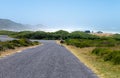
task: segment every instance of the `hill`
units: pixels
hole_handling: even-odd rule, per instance
[[[20,31],[30,28],[22,24],[14,22],[14,21],[7,19],[0,19],[0,30],[9,30],[16,31]]]

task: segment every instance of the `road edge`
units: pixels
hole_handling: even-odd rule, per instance
[[[81,62],[88,68],[97,76],[99,77],[97,78],[103,78],[99,73],[93,66],[86,64],[86,62],[77,55],[73,50],[69,48],[70,47],[64,44],[61,44],[59,40],[56,40],[56,42],[58,45],[62,45],[63,46],[76,57],[77,57],[80,62]]]
[[[33,48],[44,45],[42,44],[40,44],[38,45],[25,47],[18,47],[14,49],[10,49],[5,51],[1,51],[0,58],[0,59],[3,58],[4,58],[11,55],[22,52],[24,50],[31,49],[29,48]]]

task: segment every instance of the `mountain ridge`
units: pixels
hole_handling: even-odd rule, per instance
[[[28,24],[24,24],[15,22],[9,19],[1,19],[0,17],[0,30],[4,30],[15,31],[54,31],[59,29],[53,28],[52,28],[48,26],[41,24],[32,25]]]
[[[14,22],[14,21],[7,19],[0,19],[0,30],[6,30],[19,31],[23,30],[27,28],[24,24]]]
[[[25,24],[18,23],[13,21],[9,19],[0,19],[0,30],[5,30],[16,31],[20,31],[29,30],[27,31],[31,30],[29,31],[35,31],[42,30],[47,28],[47,26],[40,24],[35,25]]]

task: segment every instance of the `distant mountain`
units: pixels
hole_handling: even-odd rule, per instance
[[[8,19],[0,19],[0,30],[9,30],[16,31],[20,31],[24,30],[29,29],[29,27],[19,23],[17,23]]]
[[[41,31],[39,30],[44,31],[51,31],[50,27],[40,24],[34,25],[25,24],[17,23],[11,20],[7,19],[0,19],[0,30],[4,30],[17,31],[22,31],[26,30],[31,31]]]

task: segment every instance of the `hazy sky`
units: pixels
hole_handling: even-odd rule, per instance
[[[38,24],[42,24],[52,28],[60,29],[77,30],[97,30],[106,31],[119,32],[120,28],[120,0],[0,0],[0,18],[3,18],[10,19],[14,21],[26,24],[33,24],[31,25]]]

